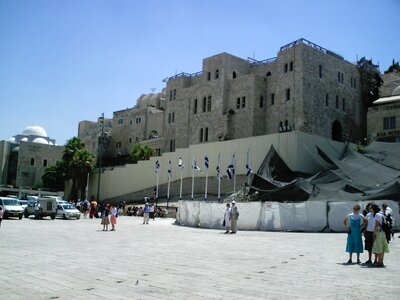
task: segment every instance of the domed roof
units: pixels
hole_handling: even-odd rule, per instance
[[[14,152],[18,152],[20,148],[18,145],[17,147],[16,147],[11,151]]]
[[[22,135],[30,136],[31,135],[46,137],[47,137],[47,134],[44,128],[43,127],[32,125],[34,126],[27,126],[22,133]]]
[[[48,141],[46,139],[42,138],[36,138],[31,142],[35,143],[44,144],[48,144]]]
[[[28,138],[26,137],[23,138],[19,141],[22,141],[27,142],[28,140]]]
[[[13,137],[9,139],[8,142],[15,143],[15,137]]]

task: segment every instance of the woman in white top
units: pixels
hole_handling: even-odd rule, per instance
[[[380,267],[384,267],[383,261],[384,257],[384,253],[388,253],[389,249],[385,234],[382,230],[381,226],[382,224],[382,214],[380,213],[380,209],[378,205],[375,204],[371,206],[374,213],[374,225],[375,223],[373,237],[374,241],[373,245],[372,252],[377,255],[377,260],[376,264],[374,263],[375,266]]]
[[[230,232],[231,223],[230,216],[231,210],[230,205],[228,202],[226,205],[226,209],[224,215],[224,219],[225,227],[226,229],[225,234],[229,234]]]
[[[367,211],[369,211],[366,216],[367,225],[366,230],[364,233],[365,241],[365,250],[368,251],[369,257],[368,261],[365,262],[365,264],[371,264],[372,262],[372,257],[373,237],[374,229],[375,225],[374,218],[374,212],[372,208],[372,204],[368,204],[367,207]],[[377,257],[375,254],[375,258],[374,262],[375,264],[377,263],[376,258]]]

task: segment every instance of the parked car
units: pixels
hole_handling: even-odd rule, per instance
[[[5,197],[0,197],[0,206],[1,206],[4,213],[4,218],[13,217],[17,217],[22,220],[23,213],[24,211],[19,202],[18,199]]]
[[[27,207],[25,208],[24,215],[27,219],[30,215],[34,215],[36,220],[37,219],[41,219],[41,218],[49,216],[54,220],[56,215],[57,207],[57,202],[55,199],[47,198],[39,198],[36,203],[32,201],[29,202]]]
[[[66,203],[68,204],[58,204],[57,207],[56,215],[65,219],[75,218],[80,219],[81,214],[80,212],[74,205],[70,204]]]
[[[22,208],[25,209],[28,205],[28,200],[21,200],[20,198],[19,202]]]

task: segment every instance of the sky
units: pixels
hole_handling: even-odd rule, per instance
[[[348,61],[353,62],[364,56],[379,64],[381,72],[387,69],[393,60],[400,60],[399,16],[400,12],[400,0],[337,0],[333,1],[297,0],[249,0],[245,1],[237,0],[108,0],[0,0],[0,140],[6,140],[21,132],[30,124],[44,127],[48,135],[62,145],[69,139],[77,135],[79,121],[86,120],[96,121],[102,112],[111,119],[113,112],[134,106],[139,96],[153,91],[160,92],[165,85],[163,79],[181,72],[195,73],[202,70],[202,59],[222,52],[226,52],[245,59],[251,57],[261,60],[276,56],[280,47],[300,38],[304,38],[341,55]]]

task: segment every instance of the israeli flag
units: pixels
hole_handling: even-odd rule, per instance
[[[184,169],[182,168],[186,168],[185,167],[182,161],[182,160],[181,156],[179,159],[179,163],[178,164],[179,168]]]
[[[197,170],[201,172],[202,174],[203,172],[197,164],[195,159],[194,161],[193,159],[193,166],[192,166],[194,170]]]
[[[171,179],[172,174],[171,161],[169,161],[168,174],[168,178]]]
[[[232,158],[227,168],[227,174],[230,180],[231,179],[232,179],[235,173],[235,154],[233,154]]]
[[[252,172],[252,170],[249,164],[249,148],[247,152],[246,163],[246,176],[250,176]]]
[[[217,180],[222,180],[221,172],[220,168],[221,160],[221,154],[219,154],[218,159],[216,170],[217,172]]]
[[[155,172],[158,173],[160,169],[160,164],[158,160],[157,160],[155,164]]]
[[[209,159],[207,155],[205,157],[205,166],[207,170],[209,167]]]

